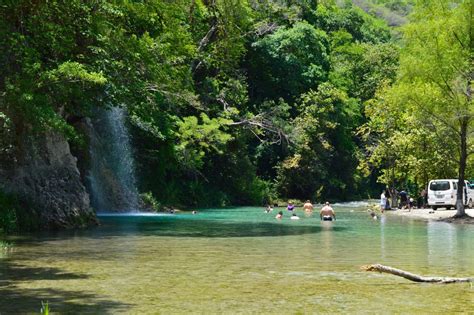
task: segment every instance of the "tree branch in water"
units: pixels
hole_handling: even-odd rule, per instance
[[[367,265],[361,266],[361,269],[367,271],[374,271],[382,273],[388,273],[405,278],[412,281],[417,282],[440,283],[446,284],[447,283],[469,282],[473,282],[474,280],[473,278],[462,278],[440,277],[427,277],[415,274],[399,269],[379,264],[375,264],[371,265]]]

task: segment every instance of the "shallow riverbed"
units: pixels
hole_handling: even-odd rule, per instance
[[[286,209],[282,221],[274,219],[277,209],[268,215],[261,208],[207,209],[196,214],[184,213],[169,215],[101,216],[102,226],[93,229],[12,237],[14,249],[0,257],[0,314],[38,312],[42,301],[49,301],[50,309],[57,312],[122,313],[259,313],[286,314],[326,312],[363,313],[414,313],[469,312],[474,302],[474,289],[468,284],[435,285],[414,283],[395,276],[361,271],[359,267],[364,264],[381,263],[423,275],[474,276],[474,226],[418,221],[405,217],[385,216],[376,221],[370,218],[362,203],[336,205],[337,222],[320,222],[318,215],[306,216],[299,210],[300,220],[290,220]]]

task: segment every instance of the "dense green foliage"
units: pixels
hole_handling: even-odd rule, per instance
[[[373,191],[379,170],[384,184],[394,168],[408,175],[397,177],[398,182],[416,179],[420,184],[435,175],[452,175],[454,164],[437,173],[428,171],[426,164],[442,163],[450,149],[436,142],[427,130],[417,128],[420,117],[388,108],[384,113],[385,93],[397,99],[397,90],[386,92],[397,76],[400,48],[393,40],[390,28],[377,12],[364,11],[363,2],[403,16],[411,10],[412,1],[355,1],[361,8],[348,2],[341,6],[332,1],[276,0],[151,0],[47,1],[9,0],[0,5],[0,166],[10,165],[21,152],[21,138],[26,135],[52,129],[65,133],[71,141],[84,142],[74,127],[77,120],[90,115],[94,106],[124,105],[128,111],[138,163],[140,192],[149,192],[148,199],[161,204],[205,205],[260,204],[276,198],[329,199],[345,200],[367,196]],[[418,155],[416,161],[402,157],[405,151]],[[403,53],[405,65],[410,53]],[[435,149],[436,160],[428,153]]]
[[[474,75],[473,51],[474,47],[474,3],[470,1],[438,1],[421,1],[411,17],[411,22],[403,28],[403,47],[400,61],[399,76],[394,85],[385,87],[366,109],[370,119],[364,130],[365,138],[370,141],[368,162],[383,168],[382,182],[394,186],[401,183],[413,183],[422,188],[431,178],[458,178],[462,181],[466,178],[472,178],[473,170],[468,158],[474,151],[473,133],[474,127],[474,106],[471,93]],[[457,194],[462,197],[462,184]],[[458,208],[458,214],[462,215],[463,209]]]

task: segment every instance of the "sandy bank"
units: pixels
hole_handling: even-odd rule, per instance
[[[448,219],[454,216],[457,210],[447,210],[443,209],[434,211],[431,209],[412,209],[411,211],[407,210],[386,211],[387,215],[392,215],[410,217],[427,220],[448,220],[448,222],[453,222],[457,224],[458,220],[450,221]],[[474,219],[464,219],[459,221],[459,223],[465,223],[474,224]],[[474,209],[466,209],[466,214],[474,218]]]

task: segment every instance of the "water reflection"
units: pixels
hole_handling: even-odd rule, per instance
[[[386,258],[385,238],[385,232],[386,216],[385,214],[381,214],[380,219],[380,244],[381,256],[382,260],[385,260]]]
[[[448,223],[438,222],[428,222],[427,226],[428,244],[428,262],[430,266],[441,264],[454,267],[459,265],[456,253],[457,245],[457,231],[456,226]]]
[[[326,261],[332,261],[334,242],[334,232],[338,228],[334,226],[333,222],[326,221],[322,221],[321,226],[322,230],[320,238],[320,254],[322,258]]]

